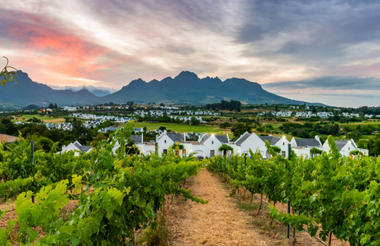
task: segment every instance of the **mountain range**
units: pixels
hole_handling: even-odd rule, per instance
[[[154,80],[147,82],[141,79],[137,79],[132,81],[118,91],[104,96],[97,96],[92,93],[86,88],[76,91],[69,89],[60,90],[52,88],[46,85],[32,81],[26,73],[18,71],[15,81],[7,83],[6,86],[0,89],[0,105],[11,105],[20,107],[32,104],[43,106],[51,103],[55,103],[59,105],[80,105],[97,104],[110,102],[117,103],[125,103],[132,100],[136,103],[158,103],[177,104],[196,105],[219,102],[222,100],[237,100],[249,104],[313,104],[294,100],[279,96],[264,90],[260,84],[243,79],[237,78],[231,78],[223,81],[216,77],[210,77],[200,78],[193,72],[183,71],[173,78],[168,77],[160,81]]]

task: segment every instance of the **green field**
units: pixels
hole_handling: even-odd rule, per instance
[[[36,118],[44,122],[49,122],[54,123],[65,122],[65,119],[61,117],[54,117],[46,115],[34,114],[24,114],[26,115],[18,116],[17,116],[15,120],[24,122],[30,120],[28,119]]]
[[[380,125],[380,120],[373,120],[371,121],[366,121],[356,122],[344,123],[340,123],[341,126],[348,125]]]
[[[177,132],[192,132],[205,133],[209,132],[210,133],[223,134],[222,130],[216,127],[205,125],[191,125],[175,123],[160,123],[140,122],[135,122],[133,127],[145,127],[149,130],[152,130],[157,129],[162,126],[169,130]]]

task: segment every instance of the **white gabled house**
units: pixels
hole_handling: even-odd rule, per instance
[[[164,154],[168,154],[169,148],[175,144],[175,143],[179,143],[183,145],[185,139],[185,135],[180,133],[166,132],[165,132],[156,138],[156,139],[158,155],[161,157]],[[186,147],[184,145],[185,149],[186,151]],[[185,153],[184,153],[185,155],[187,154]]]
[[[62,146],[62,149],[60,153],[65,153],[70,151],[74,151],[75,152],[74,155],[79,157],[80,153],[88,153],[93,150],[93,148],[89,146],[86,146],[82,145],[77,141],[73,142],[75,143],[70,143],[70,144],[66,146]]]
[[[302,156],[305,157],[310,158],[311,156],[310,150],[314,148],[321,150],[323,150],[322,144],[320,140],[318,135],[317,135],[313,138],[301,138],[297,139],[293,137],[290,142],[292,150],[293,150],[298,157]]]
[[[270,136],[259,136],[264,142],[267,140],[271,146],[276,146],[280,148],[280,155],[284,156],[282,157],[288,158],[289,154],[289,148],[288,146],[290,142],[287,140],[285,136],[279,137],[277,137],[269,135]]]
[[[267,149],[265,145],[265,143],[257,134],[253,133],[246,132],[240,136],[235,142],[232,146],[234,150],[234,153],[238,155],[246,155],[244,154],[250,155],[250,150],[254,153],[258,152],[259,153],[265,158],[267,157]]]
[[[228,144],[229,142],[229,138],[227,134],[223,135],[205,134],[204,134],[200,140],[200,146],[203,150],[203,157],[206,158],[210,158],[216,155],[221,155],[222,153],[219,149],[222,145],[223,144]]]
[[[349,157],[352,150],[353,151],[357,150],[359,151],[364,155],[368,156],[368,150],[366,149],[362,149],[358,148],[354,140],[352,139],[348,140],[335,140],[335,143],[341,155],[344,156]],[[328,141],[327,139],[323,145],[323,150],[328,153],[330,151],[330,147],[328,143]]]

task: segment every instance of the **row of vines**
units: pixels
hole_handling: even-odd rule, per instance
[[[205,202],[194,197],[185,189],[181,185],[182,181],[196,173],[200,167],[200,162],[191,158],[181,158],[171,155],[161,158],[153,155],[149,156],[128,156],[122,147],[114,155],[112,148],[118,142],[120,146],[125,146],[125,142],[131,131],[131,126],[127,125],[121,130],[115,133],[110,140],[100,142],[94,152],[77,156],[73,153],[57,154],[56,146],[52,147],[50,152],[46,153],[41,150],[32,153],[29,143],[24,138],[14,145],[0,145],[0,196],[3,200],[14,199],[15,208],[18,218],[9,220],[6,228],[0,228],[0,245],[26,244],[41,245],[136,245],[137,232],[142,229],[155,223],[159,211],[168,194],[181,194],[190,199],[200,202]],[[62,213],[64,208],[71,200],[76,202],[75,209],[66,213]],[[0,212],[0,220],[10,207]]]
[[[371,157],[349,158],[341,157],[333,139],[329,137],[329,142],[331,149],[329,154],[324,153],[311,159],[296,158],[293,152],[288,160],[280,156],[268,145],[269,150],[274,157],[270,159],[263,159],[260,154],[251,153],[250,158],[244,157],[221,158],[217,157],[211,160],[208,168],[227,177],[236,189],[243,187],[251,193],[264,195],[272,205],[270,207],[270,215],[285,225],[289,225],[298,230],[306,230],[312,236],[318,236],[330,244],[332,235],[339,239],[347,241],[352,245],[380,245],[380,158]],[[285,204],[289,202],[293,212],[289,214],[275,208],[276,202]]]

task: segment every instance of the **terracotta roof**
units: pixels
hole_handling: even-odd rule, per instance
[[[19,138],[14,136],[4,134],[0,134],[0,142],[11,143],[19,140]]]

